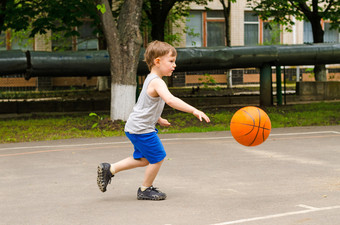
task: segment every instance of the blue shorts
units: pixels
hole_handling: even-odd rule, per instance
[[[154,164],[159,162],[163,160],[166,156],[166,153],[162,144],[157,134],[158,133],[157,129],[156,132],[154,132],[143,134],[131,134],[127,132],[125,132],[127,137],[128,137],[134,146],[134,151],[133,155],[134,159],[146,158],[149,162],[150,164]]]

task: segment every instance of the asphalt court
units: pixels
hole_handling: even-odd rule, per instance
[[[101,162],[114,162],[129,156],[132,150],[132,146],[126,137],[119,137],[88,139],[78,139],[10,144],[0,144],[0,224],[100,224],[173,225],[177,224],[210,225],[242,224],[249,225],[285,225],[289,224],[332,225],[340,223],[340,126],[309,127],[273,129],[270,136],[264,144],[251,148],[243,146],[234,141],[229,131],[187,134],[164,134],[160,136],[167,152],[167,157],[154,184],[169,195],[167,200],[158,202],[136,200],[136,192],[143,178],[144,168],[121,172],[115,176],[106,193],[101,193],[96,184],[96,167]]]

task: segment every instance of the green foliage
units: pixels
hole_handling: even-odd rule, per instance
[[[97,6],[97,10],[101,12],[103,15],[106,11],[106,8],[104,4],[98,4]]]
[[[102,117],[95,113],[90,113],[89,116],[91,117],[95,117],[97,121],[98,122],[96,122],[92,125],[92,129],[96,128],[97,127],[98,127],[99,122],[103,120],[103,117]]]
[[[331,28],[339,28],[340,26],[339,16],[340,10],[340,1],[318,0],[297,0],[293,1],[287,0],[265,0],[259,1],[247,0],[247,4],[255,10],[258,15],[264,20],[272,20],[275,22],[286,26],[286,30],[291,31],[291,25],[294,25],[294,21],[290,18],[293,16],[298,20],[305,20],[309,21],[313,18],[321,18],[324,20],[328,20],[332,21]],[[312,4],[316,4],[317,6],[315,9]]]
[[[32,29],[31,25],[29,25],[26,30],[12,31],[11,32],[10,39],[8,40],[11,44],[13,47],[13,43],[15,43],[22,49],[26,49],[30,50],[31,46],[33,46],[34,39],[29,36],[32,30]]]
[[[206,88],[210,85],[216,85],[217,82],[216,81],[213,76],[212,76],[209,74],[204,74],[203,77],[198,79],[198,80],[202,82],[203,86]],[[215,87],[214,90],[218,90],[221,88],[219,87]]]
[[[78,0],[70,0],[66,1],[60,0],[49,1],[41,0],[33,0],[31,1],[5,1],[5,7],[0,8],[0,16],[3,15],[4,19],[3,24],[0,24],[0,29],[3,30],[11,29],[17,31],[27,30],[31,27],[29,36],[33,38],[35,34],[44,34],[50,31],[54,32],[65,31],[65,36],[68,37],[80,34],[73,28],[81,26],[83,22],[82,19],[87,17],[94,20],[95,24],[99,24],[99,19],[94,1],[88,0],[76,1]]]
[[[269,21],[271,22],[266,23],[265,28],[271,30],[271,35],[270,40],[265,40],[263,44],[264,45],[279,45],[280,43],[280,36],[282,31],[281,30],[277,25],[279,24],[273,21]]]
[[[0,29],[4,31],[11,28],[23,41],[24,37],[19,32],[24,31],[26,36],[33,37],[37,34],[44,34],[52,30],[52,35],[51,40],[54,41],[58,40],[59,45],[52,50],[56,51],[68,50],[69,40],[68,38],[72,36],[79,36],[79,32],[74,28],[83,25],[83,18],[90,18],[93,22],[95,29],[94,33],[103,33],[98,29],[100,26],[100,19],[97,12],[105,13],[108,9],[106,9],[104,4],[97,4],[91,0],[81,0],[83,1],[71,0],[66,1],[60,0],[49,1],[39,0],[34,0],[30,1],[4,1],[5,7],[0,7],[0,17],[4,16],[3,24],[0,24]],[[173,34],[170,28],[173,26],[180,27],[181,23],[185,22],[185,17],[189,15],[189,3],[195,3],[201,5],[206,5],[209,0],[191,0],[179,1],[165,0],[160,3],[164,6],[159,9],[166,9],[157,15],[163,16],[165,12],[167,17],[164,30],[158,32],[164,33],[164,40],[172,44],[178,44],[181,40],[181,31]],[[141,27],[141,31],[146,34],[146,30],[151,31],[152,23],[149,17],[154,13],[159,13],[159,10],[151,10],[151,4],[157,4],[157,1],[145,0],[143,6],[143,19]],[[123,1],[119,1],[119,6],[113,12],[114,18],[118,18],[121,6]],[[151,32],[147,33],[151,36]],[[158,23],[160,18],[158,18]]]
[[[146,0],[143,4],[143,15],[142,26],[141,30],[145,33],[144,31],[150,31],[152,32],[148,32],[150,35],[148,38],[150,41],[156,37],[151,37],[151,34],[152,33],[156,32],[158,37],[164,37],[164,41],[165,41],[174,45],[178,44],[181,40],[181,33],[186,31],[186,29],[175,33],[169,28],[173,26],[177,27],[181,27],[181,24],[185,24],[185,19],[189,14],[190,9],[189,5],[192,3],[199,5],[207,5],[208,2],[213,0],[183,0],[185,1],[177,0],[166,0],[160,1]],[[152,31],[156,23],[164,23],[164,30],[160,30]]]
[[[174,27],[181,28],[181,24],[185,24],[186,19],[185,18],[189,16],[190,7],[189,6],[189,2],[177,2],[170,11],[168,15],[167,20],[168,21],[165,25],[164,37],[164,41],[165,41],[173,45],[177,45],[181,42],[182,30],[183,29],[178,29],[181,31],[174,33],[173,34],[172,27]]]

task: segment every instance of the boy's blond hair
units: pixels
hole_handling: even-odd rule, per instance
[[[156,57],[161,57],[168,54],[170,52],[171,52],[171,56],[177,56],[177,52],[175,48],[169,44],[165,42],[157,41],[157,40],[148,44],[144,56],[144,60],[147,64],[150,71],[154,65],[154,59],[158,58]]]

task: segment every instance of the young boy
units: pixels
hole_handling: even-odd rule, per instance
[[[134,151],[133,156],[127,158],[113,164],[105,163],[101,163],[98,167],[97,174],[98,172],[97,183],[101,191],[105,193],[107,185],[111,182],[111,178],[119,172],[138,167],[146,167],[143,184],[138,190],[137,195],[137,200],[165,200],[166,194],[153,187],[153,183],[164,160],[166,153],[162,144],[157,134],[156,124],[158,123],[162,126],[170,126],[169,122],[161,117],[165,103],[176,109],[184,112],[191,113],[201,121],[203,119],[207,122],[211,122],[207,115],[174,96],[170,93],[165,82],[161,78],[171,76],[176,66],[175,62],[177,53],[174,47],[164,42],[156,41],[152,41],[148,46],[144,55],[147,64],[150,71],[150,73],[144,82],[143,87],[137,102],[125,125],[125,133],[134,146]]]

